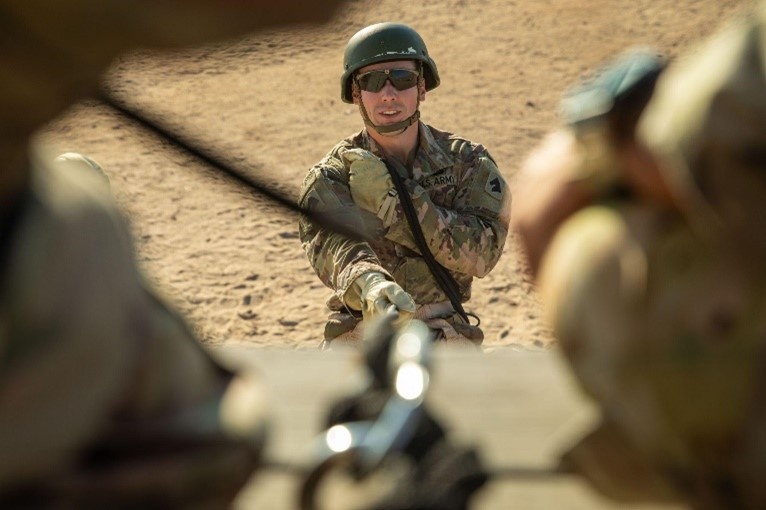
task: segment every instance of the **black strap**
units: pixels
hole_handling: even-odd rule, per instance
[[[398,170],[404,171],[403,165],[392,157],[391,160],[384,160],[395,187],[406,218],[418,247],[438,285],[444,291],[456,312],[470,325],[468,315],[463,308],[460,299],[459,287],[449,271],[436,261],[425,239],[411,198],[404,184],[402,176]]]

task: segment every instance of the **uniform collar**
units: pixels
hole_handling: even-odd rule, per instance
[[[420,170],[421,175],[429,175],[454,165],[455,161],[454,157],[443,147],[437,142],[431,130],[430,126],[421,121],[418,125],[419,133],[419,145],[415,157],[414,167]],[[380,150],[378,145],[365,129],[363,132],[364,141],[370,151],[379,156],[381,155]]]

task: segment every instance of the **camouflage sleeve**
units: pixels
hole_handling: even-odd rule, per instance
[[[355,279],[365,272],[378,271],[393,279],[382,266],[377,256],[368,243],[355,240],[322,227],[302,217],[299,223],[299,231],[301,243],[311,265],[316,273],[324,284],[335,291],[335,295],[341,300]],[[302,207],[325,214],[359,232],[370,231],[375,227],[366,223],[367,215],[362,215],[352,200],[348,183],[348,173],[340,159],[332,153],[310,170],[302,185],[299,203]]]
[[[506,183],[492,158],[483,147],[478,146],[467,155],[469,164],[460,181],[451,207],[443,207],[436,205],[423,187],[413,180],[406,180],[406,185],[410,193],[424,236],[435,259],[447,269],[477,277],[483,277],[493,269],[502,253],[509,226],[511,197]],[[397,211],[398,221],[393,221],[385,237],[419,252],[402,211]]]
[[[218,412],[221,394],[231,378],[204,352],[182,318],[162,303],[147,285],[136,264],[128,227],[117,210],[102,176],[93,170],[52,168],[37,160],[32,166],[32,184],[8,245],[0,294],[0,452],[0,502],[5,491],[34,480],[33,487],[42,494],[60,489],[40,487],[48,479],[73,490],[66,495],[74,507],[87,506],[76,503],[73,494],[104,489],[103,478],[97,482],[93,466],[80,453],[86,448],[116,453],[99,457],[100,466],[109,466],[110,496],[126,504],[126,499],[115,497],[117,486],[130,480],[130,494],[137,497],[151,493],[152,477],[121,476],[138,466],[155,473],[161,458],[163,473],[173,473],[172,487],[165,477],[163,488],[178,496],[195,494],[192,476],[206,467],[204,462],[193,462],[192,448],[208,446],[203,461],[208,462],[214,452],[211,442],[222,446],[217,452],[225,453],[229,434],[217,425],[205,428],[207,424],[220,424]],[[183,444],[183,462],[171,467],[170,454],[155,457],[151,444]],[[235,448],[244,453],[251,449],[251,440],[242,439]],[[117,445],[130,452],[130,461],[122,463]],[[67,485],[65,478],[78,480],[75,485]],[[236,469],[224,474],[234,480]],[[114,506],[101,499],[99,505]]]
[[[763,206],[766,187],[763,170],[766,159],[766,43],[766,2],[761,1],[735,18],[719,32],[683,58],[673,62],[659,79],[655,92],[639,122],[637,136],[663,162],[659,169],[685,214],[701,230],[717,230],[723,223],[735,228],[742,243],[759,245],[761,252],[766,251],[766,231],[763,227]]]

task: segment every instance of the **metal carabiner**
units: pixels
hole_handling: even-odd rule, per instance
[[[430,385],[430,360],[431,334],[427,326],[419,321],[413,321],[400,332],[388,331],[384,324],[373,333],[378,336],[369,341],[378,343],[368,350],[367,367],[373,375],[373,379],[366,391],[379,391],[383,387],[388,393],[388,397],[378,415],[373,420],[341,423],[331,426],[316,438],[313,445],[314,464],[302,483],[299,499],[301,510],[317,510],[317,496],[320,487],[329,473],[336,469],[345,469],[355,480],[362,480],[378,470],[388,457],[401,454],[409,446],[425,415],[423,403]],[[380,353],[385,353],[385,367],[372,365],[381,363]],[[396,316],[392,314],[384,317],[392,323]]]

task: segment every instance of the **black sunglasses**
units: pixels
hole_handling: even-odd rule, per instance
[[[381,70],[376,70],[363,73],[357,75],[356,80],[361,90],[372,92],[379,92],[384,86],[387,79],[397,90],[402,91],[416,86],[419,78],[419,72],[411,69],[385,69]]]

